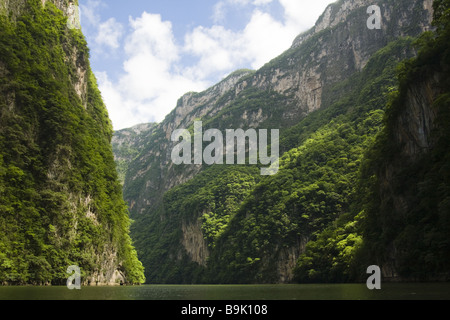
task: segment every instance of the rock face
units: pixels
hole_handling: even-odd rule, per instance
[[[183,237],[181,242],[191,260],[197,263],[202,266],[206,266],[206,261],[209,256],[209,252],[201,227],[201,223],[199,219],[194,223],[190,222],[188,223],[184,221],[182,223],[182,231]]]
[[[449,110],[450,100],[449,87],[450,63],[448,57],[450,27],[448,13],[450,3],[446,1],[435,1],[433,5],[434,10],[433,25],[437,28],[421,37],[420,48],[416,58],[401,63],[398,90],[393,92],[385,117],[385,126],[368,153],[363,179],[373,181],[367,191],[367,204],[364,208],[365,212],[365,233],[369,258],[381,266],[385,277],[398,281],[449,281],[450,249],[448,238],[450,227],[450,190],[449,151],[450,121]]]
[[[2,0],[0,4],[0,9],[9,12],[14,19],[21,14],[26,7],[27,0]],[[71,13],[73,13],[72,7],[78,5],[78,0],[41,0],[42,6],[44,6],[48,2],[52,3],[67,16],[70,16]]]
[[[443,148],[439,132],[446,124],[438,123],[438,108],[434,106],[438,97],[447,91],[442,85],[443,73],[434,70],[422,78],[413,80],[405,89],[405,94],[398,112],[391,114],[389,141],[387,155],[377,172],[378,180],[377,194],[379,195],[378,211],[380,215],[379,225],[381,230],[390,230],[397,227],[396,232],[386,231],[387,244],[383,254],[377,256],[383,266],[383,277],[396,281],[404,279],[411,280],[416,280],[421,277],[433,280],[445,280],[448,274],[436,267],[437,272],[428,272],[424,275],[421,266],[417,266],[417,261],[421,261],[419,255],[412,258],[417,260],[405,266],[406,257],[410,255],[411,247],[423,245],[421,255],[428,254],[427,263],[431,262],[435,251],[444,250],[446,245],[444,240],[440,248],[436,249],[433,243],[437,243],[441,240],[438,235],[442,227],[445,231],[446,218],[437,219],[439,227],[434,226],[435,221],[426,217],[433,216],[437,211],[440,217],[445,217],[447,209],[445,209],[445,194],[446,186],[444,165],[440,164],[441,158],[434,155],[436,148]],[[434,168],[440,168],[439,174],[433,173]],[[424,194],[431,199],[431,203],[423,205],[429,201]],[[421,219],[425,222],[417,223],[416,219]],[[414,242],[408,238],[415,238]],[[433,240],[434,236],[440,240]]]
[[[120,181],[123,184],[126,174],[129,165],[139,153],[139,149],[148,141],[145,140],[152,131],[156,124],[140,124],[131,128],[122,130],[115,132],[112,141],[112,145],[115,159],[117,166]]]
[[[0,71],[2,75],[0,109],[0,190],[1,224],[6,228],[0,239],[0,282],[15,284],[64,284],[69,275],[64,274],[69,265],[77,265],[82,269],[83,283],[87,285],[109,285],[141,282],[143,274],[129,237],[129,219],[115,170],[111,145],[112,127],[89,64],[87,45],[80,30],[72,30],[77,28],[76,6],[79,2],[68,0],[1,0],[0,5],[2,29]],[[21,177],[20,188],[15,191],[17,179],[10,176],[14,170]],[[67,18],[72,18],[71,25],[67,24]],[[14,149],[4,144],[16,145]],[[24,188],[24,192],[17,191]]]
[[[420,80],[408,87],[404,105],[405,106],[396,117],[392,126],[394,129],[391,142],[396,147],[396,156],[394,160],[387,165],[383,174],[382,183],[386,188],[383,192],[383,199],[392,199],[397,212],[402,215],[405,215],[413,209],[409,207],[407,199],[401,195],[393,196],[398,193],[392,189],[393,184],[391,183],[395,176],[399,175],[403,168],[413,166],[425,155],[429,153],[434,147],[436,137],[433,137],[432,132],[436,129],[435,126],[437,112],[432,106],[437,97],[443,92],[440,83],[441,74],[435,73],[425,79]]]
[[[250,90],[269,91],[278,94],[286,99],[286,105],[278,119],[278,127],[289,126],[336,98],[327,92],[331,85],[362,69],[372,54],[397,37],[417,34],[429,28],[432,13],[428,11],[431,1],[410,1],[408,8],[397,9],[393,1],[385,1],[381,3],[383,17],[382,30],[369,30],[366,26],[368,1],[358,1],[339,1],[329,6],[313,28],[296,39],[290,49],[257,71],[237,71],[218,84],[202,93],[188,93],[181,98],[173,111],[159,124],[148,138],[148,142],[131,166],[124,188],[126,200],[133,203],[130,214],[143,213],[150,207],[156,206],[163,193],[169,189],[192,178],[202,168],[194,167],[188,168],[182,173],[178,172],[175,177],[169,155],[173,145],[170,141],[171,134],[175,129],[186,128],[192,125],[194,119],[212,119],[223,110],[233,105]],[[242,117],[243,123],[233,125],[257,128],[273,115],[269,115],[267,110],[259,109],[252,112],[246,110]],[[416,25],[412,22],[421,22]]]
[[[396,126],[398,130],[396,134],[396,144],[401,147],[401,153],[412,161],[416,161],[419,157],[428,152],[433,147],[432,132],[437,114],[435,110],[431,107],[436,98],[442,91],[439,85],[440,74],[436,74],[415,84],[408,89],[407,98],[405,103],[406,107],[398,118]]]
[[[135,159],[130,163],[125,180],[124,192],[125,198],[131,205],[131,216],[142,213],[150,207],[156,207],[165,191],[192,178],[202,168],[197,166],[188,167],[183,174],[175,173],[171,158],[171,151],[174,145],[170,140],[172,132],[179,128],[187,128],[197,119],[218,114],[223,106],[218,104],[218,100],[226,93],[230,91],[240,79],[252,73],[244,70],[236,72],[228,77],[218,84],[201,93],[188,93],[179,99],[177,106],[162,123],[155,125],[150,132],[144,133],[140,138],[143,142]]]
[[[429,29],[432,16],[430,0],[402,1],[401,6],[395,1],[378,1],[382,12],[381,30],[369,30],[366,23],[368,18],[367,9],[373,2],[365,0],[341,0],[328,6],[313,28],[297,37],[287,51],[256,71],[243,70],[234,73],[215,86],[201,93],[189,93],[180,98],[176,107],[162,123],[158,124],[147,138],[147,142],[139,151],[139,155],[129,164],[124,185],[124,197],[129,202],[131,216],[138,221],[171,219],[158,211],[165,193],[169,190],[190,180],[202,170],[202,166],[175,166],[169,159],[174,144],[169,140],[174,129],[190,128],[196,119],[203,119],[205,128],[217,128],[221,130],[236,128],[252,128],[277,129],[291,127],[310,114],[339,100],[340,93],[334,89],[334,85],[361,71],[366,65],[372,55],[393,40],[405,36],[415,36]],[[180,240],[183,249],[173,249],[172,259],[187,253],[190,260],[200,265],[207,265],[208,251],[196,222],[197,216],[190,221],[181,221]],[[292,279],[292,269],[305,244],[300,244],[295,248],[289,248],[280,253],[278,281],[286,282]],[[145,252],[156,245],[153,241],[139,243],[138,251]],[[137,234],[140,227],[136,225]]]

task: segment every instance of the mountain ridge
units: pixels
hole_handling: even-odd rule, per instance
[[[182,128],[188,128],[193,118],[208,117],[213,117],[238,97],[248,88],[270,92],[269,97],[272,101],[280,99],[293,106],[283,111],[279,109],[277,117],[281,127],[290,126],[310,112],[318,109],[327,93],[322,92],[328,88],[323,82],[332,83],[360,68],[362,57],[353,47],[342,42],[352,32],[361,32],[366,39],[367,52],[374,52],[375,47],[371,48],[371,42],[378,43],[378,48],[388,40],[376,38],[384,30],[367,30],[366,25],[367,16],[366,12],[367,6],[362,6],[363,2],[358,1],[358,13],[365,18],[359,20],[357,25],[349,25],[343,27],[342,39],[322,30],[314,38],[308,40],[310,45],[303,49],[301,62],[294,54],[299,51],[289,49],[279,57],[269,62],[260,69],[251,73],[247,76],[234,79],[237,85],[224,95],[217,101],[191,101],[191,107],[182,104],[188,102],[192,94],[187,94],[179,100],[178,105],[159,126],[161,127],[161,137],[167,141],[172,131],[178,128],[183,124]],[[138,192],[142,195],[129,197],[127,187],[124,190],[126,200],[137,204],[132,206],[131,213],[132,217],[144,208],[144,204],[150,205],[157,199],[161,198],[159,193],[154,197],[150,195],[153,191],[143,189]],[[247,110],[247,121],[242,122],[241,127],[248,127],[250,122],[254,128],[264,125],[264,119],[273,118],[273,114],[269,115],[263,109],[255,107],[255,110]],[[317,57],[323,60],[312,68],[305,66],[298,70],[288,64],[273,68],[280,59],[298,62],[296,66],[305,64]],[[309,54],[323,38],[329,39],[331,36],[334,40],[332,44],[325,49],[315,50],[316,57],[310,58]],[[134,178],[147,174],[149,170],[156,170],[157,164],[151,168],[142,158],[141,170],[129,174]],[[159,166],[170,167],[170,154],[163,154],[159,158]],[[181,183],[197,173],[199,168],[191,167],[187,177],[178,179]],[[198,93],[194,96],[205,98],[211,91],[211,87],[202,93]],[[199,110],[195,115],[183,119],[191,108]],[[400,33],[404,28],[394,23],[394,33]],[[349,1],[339,1],[327,8],[333,8],[339,4],[345,4]],[[159,139],[154,145],[160,145],[161,149],[168,150],[171,146],[161,146]],[[167,190],[174,185],[163,186],[161,190]],[[348,66],[342,73],[341,65]],[[150,154],[159,154],[156,150]],[[157,180],[166,181],[165,177]],[[415,14],[420,15],[427,10]],[[134,181],[130,181],[130,185],[134,185]],[[149,176],[146,181],[153,179]],[[331,74],[327,80],[327,73]],[[161,168],[162,173],[167,170]],[[389,11],[384,9],[384,13]]]
[[[131,216],[137,222],[132,227],[132,234],[150,282],[173,283],[249,283],[288,282],[303,278],[303,264],[298,265],[298,259],[310,252],[322,233],[341,232],[346,235],[351,254],[359,243],[360,235],[352,231],[356,220],[346,197],[353,197],[362,151],[382,126],[381,118],[387,99],[388,88],[395,86],[395,65],[402,60],[413,56],[412,38],[431,28],[430,1],[341,1],[329,5],[313,28],[297,37],[288,50],[259,69],[232,79],[233,86],[215,96],[207,95],[215,90],[183,95],[174,110],[155,130],[140,153],[129,166],[124,183],[124,197],[129,202]],[[202,119],[204,129],[259,128],[281,128],[281,158],[299,162],[299,167],[285,166],[276,176],[263,179],[255,174],[254,168],[245,166],[228,167],[172,165],[169,154],[174,145],[170,140],[170,133],[177,128],[192,128],[192,121]],[[368,6],[378,4],[382,13],[382,29],[370,31],[366,26]],[[342,155],[329,145],[330,153],[324,151],[300,151],[306,144],[313,150],[326,145],[339,132],[344,138]],[[311,175],[299,170],[302,156],[308,163],[316,158],[320,170],[310,167]],[[330,281],[340,281],[361,276],[348,268]],[[335,219],[348,227],[329,231],[326,226]],[[336,268],[343,268],[350,256],[340,258]],[[344,170],[338,166],[339,161],[349,161]],[[358,146],[351,146],[346,139],[353,139]],[[272,186],[281,184],[282,193]],[[292,180],[289,174],[305,180]],[[330,159],[322,163],[326,153]],[[312,138],[317,144],[307,144]],[[316,174],[316,183],[310,180]],[[358,131],[361,138],[353,136]]]
[[[130,222],[117,175],[110,141],[113,135],[112,126],[89,63],[89,51],[82,32],[68,23],[69,8],[79,2],[64,0],[45,1],[37,0],[2,0],[0,8],[0,67],[2,75],[0,83],[0,224],[2,231],[0,237],[0,283],[12,285],[65,285],[70,275],[66,272],[71,265],[80,268],[80,282],[84,285],[105,285],[136,284],[144,282],[142,265],[138,260],[129,233]]]

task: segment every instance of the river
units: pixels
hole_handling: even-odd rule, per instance
[[[193,301],[210,300],[260,301],[269,300],[396,300],[450,300],[450,283],[387,283],[382,285],[381,290],[369,290],[365,284],[309,284],[287,285],[154,285],[107,287],[83,287],[79,290],[70,290],[66,287],[0,287],[0,300],[151,300],[155,301],[170,300],[189,300]]]

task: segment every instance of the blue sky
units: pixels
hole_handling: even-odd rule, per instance
[[[91,54],[91,65],[96,77],[115,130],[126,128],[140,123],[160,121],[174,108],[178,99],[185,93],[191,91],[203,91],[233,71],[242,68],[257,69],[289,48],[292,42],[297,35],[313,26],[316,20],[332,0],[164,0],[79,0],[82,30],[87,39]]]

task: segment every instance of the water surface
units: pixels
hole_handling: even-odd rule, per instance
[[[392,283],[383,284],[381,290],[368,290],[365,284],[321,284],[277,285],[153,285],[110,287],[83,287],[79,290],[70,290],[66,287],[0,287],[0,300],[157,300],[270,300],[450,300],[450,283]]]

